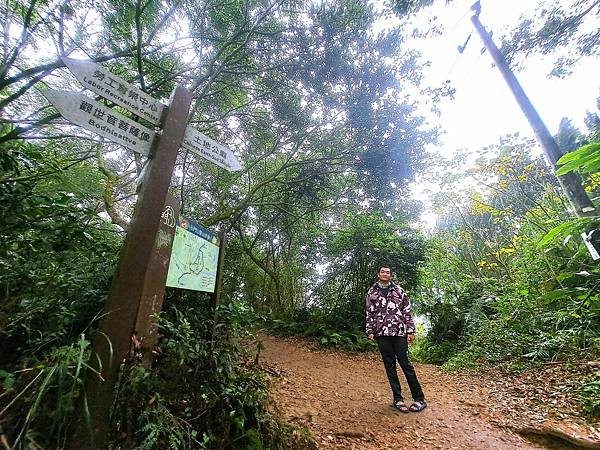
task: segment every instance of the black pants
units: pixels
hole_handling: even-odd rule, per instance
[[[392,390],[394,403],[403,400],[400,383],[397,375],[396,358],[402,369],[407,381],[414,401],[419,401],[424,400],[424,395],[416,374],[415,370],[408,357],[408,344],[406,336],[381,336],[377,338],[378,346],[381,354],[390,386]]]

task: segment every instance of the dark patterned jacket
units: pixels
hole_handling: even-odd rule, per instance
[[[404,290],[399,286],[391,282],[387,297],[383,297],[380,293],[380,288],[376,282],[369,290],[366,296],[366,332],[368,335],[372,334],[376,336],[404,336],[415,332],[415,326],[412,318],[410,300]]]

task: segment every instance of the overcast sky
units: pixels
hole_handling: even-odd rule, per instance
[[[446,132],[443,139],[444,154],[458,147],[475,147],[497,142],[499,136],[518,131],[522,134],[533,137],[533,133],[497,68],[492,65],[491,55],[481,52],[483,45],[478,35],[474,32],[470,19],[473,0],[455,0],[448,6],[435,8],[438,19],[445,31],[441,36],[427,40],[421,49],[425,60],[431,60],[432,66],[426,70],[427,84],[438,85],[448,78],[456,90],[455,99],[442,102],[440,124]],[[535,58],[528,62],[526,67],[515,75],[552,133],[556,133],[561,118],[566,116],[573,119],[574,124],[583,128],[583,120],[586,110],[595,111],[596,98],[600,95],[600,79],[596,70],[579,70],[573,75],[564,79],[548,78],[553,59]],[[520,15],[531,13],[540,2],[537,0],[483,0],[480,19],[486,29],[491,30],[498,46],[501,35],[516,24]],[[463,55],[458,53],[457,46],[463,43],[472,31],[473,35]],[[598,61],[588,60],[581,65],[590,65],[598,68]]]
[[[470,18],[472,14],[470,8],[475,0],[454,0],[447,6],[440,0],[420,19],[425,23],[427,17],[437,16],[437,23],[445,30],[440,36],[428,38],[416,44],[423,54],[423,59],[431,62],[431,66],[425,69],[424,85],[438,86],[448,79],[456,90],[455,98],[442,101],[439,105],[441,116],[432,120],[440,125],[445,134],[441,137],[441,145],[429,149],[444,156],[450,156],[459,148],[477,149],[498,142],[501,136],[517,132],[522,136],[534,138],[533,132],[497,68],[492,65],[492,59],[488,52],[482,53],[483,44],[473,28]],[[536,58],[528,60],[526,67],[515,73],[522,86],[551,132],[556,134],[562,116],[570,118],[575,126],[585,131],[583,119],[587,110],[596,112],[596,99],[600,94],[600,78],[598,74],[599,60],[585,59],[575,74],[563,79],[548,78],[554,58]],[[500,38],[517,24],[520,16],[531,14],[541,0],[482,0],[481,22],[488,31],[492,31],[496,44],[500,46]],[[417,199],[425,199],[424,189],[435,189],[435,185],[421,182],[415,190]],[[474,33],[462,55],[458,53],[457,46],[464,43],[470,33]],[[434,218],[427,215],[426,221],[430,227]]]

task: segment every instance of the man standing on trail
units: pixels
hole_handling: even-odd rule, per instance
[[[422,389],[418,380],[415,370],[408,357],[408,343],[414,341],[415,326],[412,318],[410,301],[404,290],[399,286],[391,281],[392,273],[388,266],[381,266],[378,272],[378,280],[369,290],[366,296],[366,332],[370,340],[376,340],[380,351],[393,396],[393,407],[403,413],[422,411],[427,406]],[[397,359],[403,371],[409,386],[414,402],[409,406],[404,402],[397,373],[396,360]]]

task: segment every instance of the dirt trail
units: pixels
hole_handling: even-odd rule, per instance
[[[441,372],[436,366],[416,365],[418,375],[430,406],[420,413],[403,414],[390,409],[391,393],[379,354],[352,355],[316,350],[301,341],[261,336],[264,347],[260,357],[262,367],[274,376],[273,399],[288,421],[306,426],[315,437],[320,448],[359,449],[395,449],[403,447],[429,449],[520,449],[543,448],[525,440],[517,435],[492,425],[485,406],[488,401],[486,387],[456,383],[456,379]],[[400,377],[405,395],[409,392],[400,370]]]

